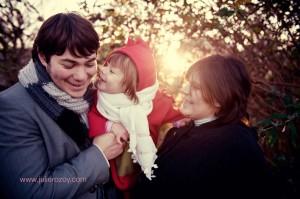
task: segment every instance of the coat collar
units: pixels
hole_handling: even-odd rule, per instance
[[[200,128],[204,130],[208,128],[212,128],[220,125],[218,122],[218,120],[213,120],[202,124],[199,126],[195,126],[195,123],[193,122],[186,126],[178,128],[174,128],[170,129],[163,143],[159,149],[157,154],[159,159],[163,157],[177,145],[180,140],[182,140],[182,138],[189,135],[191,133],[189,132],[195,131],[192,129],[197,129],[198,132]]]
[[[191,131],[192,132],[198,131],[196,133],[200,131],[204,131],[203,132],[211,128],[214,128],[222,126],[218,121],[219,120],[214,120],[203,124],[199,126],[195,126],[194,122],[192,122],[188,125],[184,127],[178,128],[174,128],[170,129],[166,136],[165,140],[159,149],[157,155],[158,155],[158,159],[161,159],[173,149],[183,137],[190,135]],[[242,126],[246,126],[241,122],[239,122],[235,124],[237,124]]]
[[[189,131],[195,127],[194,125],[195,124],[191,122],[190,124],[184,127],[178,128],[174,128],[170,129],[163,143],[159,149],[157,154],[159,158],[163,157],[166,153],[168,153],[178,142],[183,136],[187,135]]]

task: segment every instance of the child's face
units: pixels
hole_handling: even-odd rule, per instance
[[[180,110],[183,115],[194,120],[205,119],[203,118],[213,117],[217,111],[218,109],[217,107],[213,106],[205,101],[203,97],[202,92],[197,86],[197,88],[192,85],[191,84],[191,80],[189,80],[189,82],[185,91],[185,94],[182,105],[181,104]]]
[[[109,64],[106,66],[101,66],[100,68],[100,72],[98,75],[98,80],[97,87],[99,90],[110,94],[123,93],[125,89],[124,88],[123,80],[124,78],[124,74],[120,68],[112,66]]]

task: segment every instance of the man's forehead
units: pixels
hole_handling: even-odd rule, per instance
[[[95,60],[97,56],[96,52],[91,54],[92,55],[77,57],[79,56],[72,55],[68,49],[61,55],[58,55],[57,57],[58,59],[67,61],[80,62]]]

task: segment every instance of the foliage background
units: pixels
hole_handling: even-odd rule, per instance
[[[233,54],[241,59],[246,63],[253,82],[253,90],[249,104],[249,111],[252,125],[258,129],[258,140],[261,145],[272,168],[277,184],[275,188],[281,198],[300,198],[300,152],[299,148],[300,110],[300,22],[299,18],[300,0],[213,0],[209,1],[195,0],[176,0],[172,1],[162,0],[138,0],[92,1],[82,0],[78,5],[81,14],[88,18],[94,25],[100,36],[99,64],[101,63],[110,50],[123,44],[129,36],[133,37],[139,36],[148,41],[153,48],[157,62],[160,85],[176,98],[180,98],[179,92],[184,80],[183,75],[188,66],[198,59],[213,53]],[[17,73],[21,66],[25,65],[30,58],[30,47],[38,27],[44,19],[36,8],[27,0],[0,0],[0,89],[2,90],[16,82]]]

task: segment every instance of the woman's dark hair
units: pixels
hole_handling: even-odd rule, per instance
[[[198,61],[191,66],[187,73],[187,78],[192,79],[192,86],[201,90],[204,100],[208,103],[214,106],[217,104],[220,105],[219,110],[216,114],[218,123],[233,123],[238,122],[248,116],[247,111],[247,106],[248,98],[250,94],[251,90],[251,81],[244,64],[239,60],[231,56],[213,55]]]
[[[49,62],[52,55],[62,55],[67,48],[73,56],[80,57],[86,57],[98,51],[99,45],[99,39],[98,35],[92,25],[88,20],[77,14],[73,13],[59,13],[49,18],[44,22],[40,28],[34,41],[32,52],[32,57],[34,60],[38,60],[38,53],[40,53],[44,56],[47,63]]]

